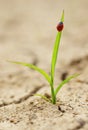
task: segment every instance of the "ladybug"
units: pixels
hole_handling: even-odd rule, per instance
[[[63,22],[59,22],[56,28],[57,28],[57,31],[61,32],[62,31],[64,26]]]

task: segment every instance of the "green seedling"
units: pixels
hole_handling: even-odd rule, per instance
[[[58,25],[57,26],[57,32],[58,30],[57,34],[53,50],[52,58],[51,62],[51,66],[50,75],[45,72],[45,71],[40,68],[39,68],[36,66],[32,64],[21,62],[13,61],[9,61],[9,62],[22,65],[28,67],[37,71],[45,77],[45,78],[48,82],[50,86],[51,90],[51,99],[50,99],[43,95],[39,94],[36,94],[34,95],[39,96],[45,100],[54,104],[56,104],[56,98],[57,94],[59,91],[63,86],[64,85],[70,81],[71,79],[75,78],[80,74],[74,74],[71,76],[70,76],[64,80],[58,85],[56,89],[54,87],[54,81],[55,69],[58,53],[60,44],[60,40],[61,38],[62,32],[64,25],[63,26],[64,18],[64,10],[62,13],[61,19]]]

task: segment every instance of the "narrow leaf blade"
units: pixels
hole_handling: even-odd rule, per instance
[[[32,64],[22,62],[12,61],[8,61],[15,64],[20,64],[20,65],[28,67],[37,71],[45,77],[45,78],[49,83],[50,85],[50,78],[48,74],[43,70]]]
[[[51,80],[54,78],[55,68],[56,63],[57,59],[58,52],[59,48],[60,42],[62,31],[60,32],[58,32],[56,38],[53,51],[51,65]],[[64,11],[63,11],[61,19],[62,23],[64,20]]]
[[[71,76],[70,76],[61,82],[58,87],[57,87],[55,91],[55,95],[57,95],[58,91],[62,88],[64,84],[68,83],[71,79],[78,77],[80,74],[75,74]]]
[[[50,102],[52,101],[45,96],[41,94],[36,94],[33,96],[39,96],[43,99],[49,102]]]
[[[64,11],[63,9],[61,20],[61,22],[64,22]]]
[[[58,32],[56,38],[55,44],[52,57],[51,68],[51,73],[53,79],[54,77],[55,67],[57,59],[57,58],[59,47],[61,36],[61,32]]]

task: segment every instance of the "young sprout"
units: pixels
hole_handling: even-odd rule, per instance
[[[68,83],[71,79],[75,78],[80,74],[75,74],[71,76],[70,76],[64,80],[58,85],[56,89],[54,87],[54,79],[55,69],[58,53],[60,44],[61,34],[62,36],[62,31],[64,26],[63,21],[64,23],[64,10],[62,13],[61,19],[59,23],[56,28],[57,28],[57,32],[58,30],[56,38],[54,45],[53,52],[52,56],[51,65],[50,75],[48,75],[45,71],[40,68],[39,68],[36,66],[32,64],[21,62],[13,61],[9,61],[9,62],[22,65],[28,67],[37,71],[41,74],[43,75],[50,85],[51,91],[51,99],[50,99],[43,95],[39,94],[34,94],[37,96],[39,96],[45,100],[54,104],[56,104],[56,98],[57,94],[61,88],[62,88],[64,84]]]

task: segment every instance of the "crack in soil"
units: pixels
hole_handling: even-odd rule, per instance
[[[30,50],[30,52],[29,54],[29,49],[28,51],[28,55],[30,55],[31,54],[33,57],[34,58],[32,62],[33,65],[37,65],[39,61],[38,62],[38,58],[34,52]]]
[[[84,84],[88,84],[88,81],[86,81],[78,79],[77,82]]]
[[[86,66],[87,68],[88,62],[88,55],[85,56],[77,59],[74,59],[70,62],[69,67],[77,66],[75,67],[79,70],[83,70]]]
[[[22,97],[17,100],[15,100],[11,102],[7,103],[3,102],[4,103],[0,105],[0,107],[8,106],[9,105],[14,104],[18,104],[23,102],[32,96],[38,91],[40,90],[43,85],[39,86],[38,86],[35,88],[29,93]]]
[[[79,120],[78,121],[79,124],[73,129],[71,130],[78,130],[83,128],[86,123],[84,120],[81,119]]]
[[[61,80],[65,80],[67,78],[68,74],[69,73],[65,71],[65,73],[64,71],[61,75]]]

